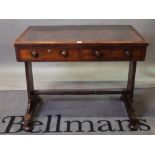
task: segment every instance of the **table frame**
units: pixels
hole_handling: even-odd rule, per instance
[[[33,81],[32,62],[27,61],[29,62],[25,62],[25,70],[27,87],[28,101],[27,109],[26,113],[24,117],[24,130],[26,131],[30,131],[33,129],[32,120],[32,119],[36,104],[37,104],[40,98],[39,95],[88,95],[93,94],[97,95],[112,94],[121,94],[121,95],[120,99],[124,102],[125,106],[129,119],[129,128],[132,130],[137,130],[139,126],[139,123],[136,115],[135,112],[133,104],[133,99],[134,91],[135,79],[136,71],[137,61],[130,61],[129,64],[128,80],[126,89],[118,90],[113,90],[115,89],[110,90],[106,89],[64,89],[54,90],[56,89],[48,90],[35,90],[34,87]]]

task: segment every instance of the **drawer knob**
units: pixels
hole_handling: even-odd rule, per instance
[[[99,56],[101,55],[99,51],[94,51],[94,55],[97,57],[101,57]]]
[[[51,53],[53,52],[49,49],[48,48],[47,53],[51,54],[49,53]]]
[[[131,52],[127,50],[124,52],[127,57],[129,57],[131,54]]]
[[[67,57],[68,53],[67,55],[67,51],[63,51],[59,54],[62,55],[60,56]]]
[[[32,57],[34,58],[38,58],[39,54],[38,56],[38,53],[35,51],[32,52]]]

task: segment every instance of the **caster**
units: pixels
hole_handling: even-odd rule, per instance
[[[25,123],[23,126],[24,131],[29,132],[31,132],[33,129],[32,125],[29,123]]]
[[[139,127],[139,126],[138,122],[130,122],[128,126],[131,131],[137,131]]]

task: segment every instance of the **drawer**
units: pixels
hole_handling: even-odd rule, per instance
[[[34,49],[21,49],[20,48],[18,57],[19,61],[78,61],[80,59],[79,56],[79,51],[75,49],[69,49],[65,50],[67,49],[51,48],[40,48],[36,49],[36,48]]]
[[[143,61],[145,58],[145,49],[141,48],[103,48],[101,49],[85,49],[81,50],[81,60],[84,61]]]
[[[88,48],[82,49],[75,49],[55,48],[30,48],[32,49],[27,48],[19,49],[18,51],[17,60],[20,61],[64,61],[143,61],[145,58],[145,48],[139,48],[141,47],[135,48],[126,48],[118,47],[112,48],[108,47],[110,48],[96,48],[90,49],[92,48],[86,49]]]

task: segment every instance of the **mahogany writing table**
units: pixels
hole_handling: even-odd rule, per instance
[[[130,120],[129,127],[134,130],[138,128],[138,120],[135,114],[133,103],[133,98],[136,68],[137,61],[145,61],[146,50],[148,43],[144,39],[132,26],[126,25],[100,25],[102,26],[88,25],[90,26],[84,25],[86,26],[31,26],[27,28],[15,42],[16,57],[18,61],[25,63],[25,69],[27,86],[28,98],[28,106],[27,111],[24,118],[24,129],[29,132],[32,128],[32,124],[31,121],[35,106],[38,101],[40,94],[46,94],[63,95],[67,94],[72,95],[83,95],[94,94],[98,95],[105,94],[121,94],[121,98],[124,102]],[[66,90],[63,89],[59,90],[35,90],[33,83],[32,62],[81,62],[86,61],[92,62],[99,61],[129,61],[129,68],[127,88],[122,90],[88,89],[72,89]]]

